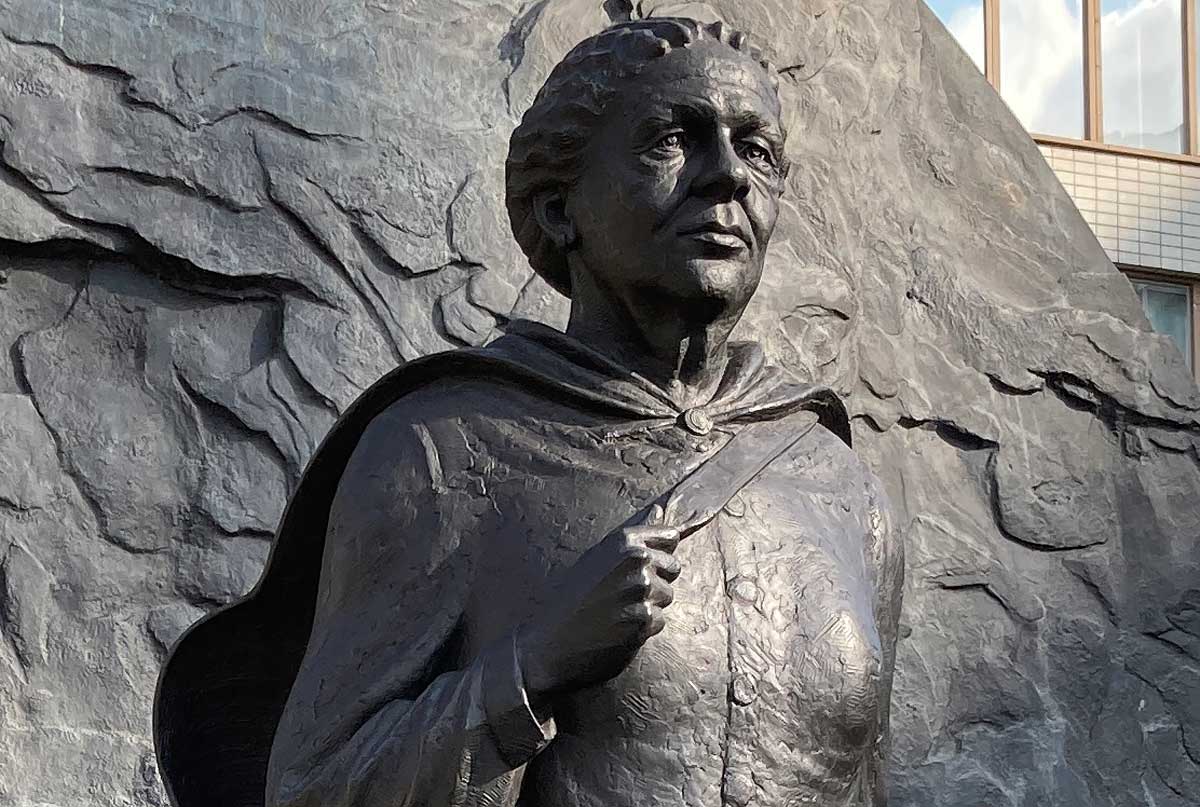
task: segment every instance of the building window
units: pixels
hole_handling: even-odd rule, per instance
[[[928,0],[928,4],[963,48],[982,73],[985,69],[985,55],[984,0]]]
[[[1100,12],[1104,142],[1178,154],[1187,150],[1184,117],[1182,7],[1180,0],[1101,0]]]
[[[999,87],[1002,96],[1024,126],[1032,132],[1078,139],[1083,139],[1085,131],[1083,38],[1083,12],[1081,0],[1009,0],[999,4],[1000,41],[1000,70]]]
[[[1043,143],[1089,143],[1116,153],[1152,152],[1183,157],[1180,162],[1200,164],[1200,58],[1200,0],[925,0],[976,63],[1030,133]]]
[[[1193,332],[1191,289],[1190,285],[1130,279],[1143,307],[1146,315],[1155,331],[1168,336],[1177,344],[1189,368],[1193,366],[1192,346]]]

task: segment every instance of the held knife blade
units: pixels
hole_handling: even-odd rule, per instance
[[[659,498],[656,503],[662,504],[664,512],[662,523],[680,528],[684,536],[696,531],[713,519],[730,500],[772,462],[791,448],[818,423],[819,417],[811,411],[802,411],[777,420],[753,422],[745,426],[711,458],[677,484],[673,490]]]

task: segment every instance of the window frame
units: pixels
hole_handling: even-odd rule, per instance
[[[1117,268],[1124,274],[1131,284],[1141,284],[1149,286],[1163,286],[1175,289],[1182,288],[1187,291],[1189,307],[1189,348],[1183,355],[1194,377],[1200,380],[1200,278],[1190,274],[1157,270],[1153,271],[1140,267],[1116,263]],[[1140,295],[1135,286],[1134,290],[1140,305],[1145,307]]]
[[[1103,143],[1103,103],[1101,49],[1101,13],[1100,0],[1081,0],[1081,34],[1083,45],[1084,139],[1080,139],[1030,132],[1031,136],[1040,143],[1072,147],[1083,147],[1121,154],[1171,160],[1200,166],[1200,126],[1198,122],[1197,75],[1197,6],[1200,0],[1178,0],[1181,6],[1184,129],[1185,152],[1181,154]],[[1001,92],[1000,79],[1000,11],[1001,3],[1013,0],[983,0],[985,77],[997,92]]]

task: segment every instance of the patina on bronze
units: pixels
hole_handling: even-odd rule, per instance
[[[176,804],[290,807],[524,805],[532,807],[667,805],[883,805],[889,703],[903,563],[880,484],[850,449],[846,413],[829,390],[796,382],[766,362],[758,345],[727,341],[760,279],[787,169],[774,75],[740,33],[683,19],[654,19],[619,25],[579,44],[554,71],[511,140],[507,203],[515,235],[535,269],[573,301],[567,334],[520,322],[487,348],[441,354],[399,368],[362,397],[327,437],[288,507],[264,579],[247,599],[196,627],[180,642],[162,676],[156,711],[156,741],[165,778]]]

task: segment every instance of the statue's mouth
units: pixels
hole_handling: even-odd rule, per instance
[[[683,227],[677,232],[680,236],[693,238],[700,241],[731,249],[747,249],[751,247],[751,239],[741,226],[725,224],[715,221],[707,221],[692,225]]]

